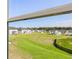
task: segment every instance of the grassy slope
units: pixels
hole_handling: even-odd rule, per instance
[[[21,51],[22,51],[22,54],[25,54],[27,52],[32,55],[32,58],[35,59],[71,59],[71,55],[66,53],[67,52],[64,52],[60,50],[59,50],[53,46],[51,41],[53,41],[50,39],[53,39],[52,35],[48,35],[47,33],[42,34],[40,33],[34,33],[30,35],[20,35],[12,36],[10,37],[10,41],[14,42],[17,48]]]
[[[58,41],[57,39],[57,44],[63,47],[70,49],[72,49],[72,37],[70,36],[68,37],[59,39]]]

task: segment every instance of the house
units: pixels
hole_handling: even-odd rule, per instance
[[[18,29],[16,28],[9,28],[9,35],[13,35],[18,34]]]
[[[22,34],[30,34],[34,31],[28,29],[24,29],[20,32],[22,32]]]
[[[65,33],[66,36],[71,36],[72,34],[72,32],[67,30]]]
[[[10,35],[21,34],[31,34],[33,31],[29,29],[23,28],[18,28],[10,27],[9,29],[9,33]]]
[[[56,30],[55,33],[57,35],[61,35],[63,33],[60,31]]]
[[[72,35],[72,29],[70,27],[69,29],[65,28],[66,29],[60,28],[62,29],[52,29],[48,31],[50,32],[48,33],[57,35],[59,34],[62,35],[60,34],[68,35]]]
[[[38,32],[42,33],[49,32],[50,34],[61,35],[63,34],[68,35],[72,35],[72,29],[70,28],[57,28],[53,29],[53,28],[48,30],[47,32],[45,29],[34,29],[22,28],[15,28],[11,27],[13,28],[9,28],[9,34],[13,34],[11,35],[16,34],[30,34],[34,32]]]

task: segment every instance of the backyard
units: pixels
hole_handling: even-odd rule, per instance
[[[66,36],[62,35],[58,37],[62,39],[58,39],[56,35],[51,35],[47,33],[40,33],[34,32],[36,33],[28,34],[22,34],[10,35],[9,38],[9,42],[11,42],[11,44],[9,44],[9,58],[12,59],[72,59],[72,54],[70,54],[57,48],[53,45],[54,40],[57,39],[57,44],[58,44],[66,48],[72,49],[72,43],[71,45],[72,40],[71,36]]]

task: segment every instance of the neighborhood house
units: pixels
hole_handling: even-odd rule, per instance
[[[48,30],[48,31],[41,29],[43,30],[40,30],[36,29],[38,30],[34,29],[36,30],[32,29],[22,28],[21,27],[19,31],[19,28],[11,28],[9,29],[9,33],[10,35],[19,34],[30,34],[34,32],[38,32],[42,33],[47,32],[51,34],[60,35],[62,34],[67,35],[72,35],[72,29],[56,29]]]

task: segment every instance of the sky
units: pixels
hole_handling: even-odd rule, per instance
[[[73,1],[71,0],[9,0],[9,18],[21,15],[30,13],[45,9],[55,7],[61,5],[68,4],[66,3],[70,3]],[[9,23],[9,26],[14,27],[50,27],[59,26],[63,26],[67,27],[68,26],[72,26],[72,14],[63,14],[65,15],[52,16],[41,18],[40,18],[29,20],[20,21],[14,22]]]

